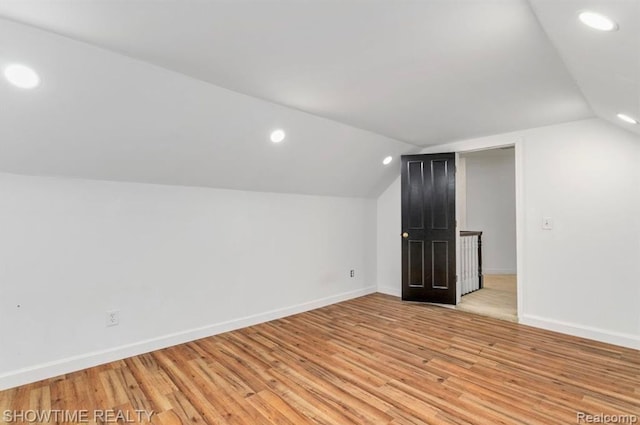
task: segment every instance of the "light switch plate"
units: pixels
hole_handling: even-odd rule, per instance
[[[551,217],[543,217],[542,225],[542,229],[547,230],[551,230],[553,227],[553,222]]]

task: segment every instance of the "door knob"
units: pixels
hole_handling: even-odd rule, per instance
[[[408,232],[403,232],[402,235],[403,238],[408,238],[409,236]]]

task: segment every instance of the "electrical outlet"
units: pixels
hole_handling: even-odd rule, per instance
[[[350,276],[351,278],[355,277],[355,271],[356,270],[352,269],[350,271]]]
[[[119,311],[117,310],[111,310],[106,312],[106,326],[108,327],[115,326],[119,325]]]

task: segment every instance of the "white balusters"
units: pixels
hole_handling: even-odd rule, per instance
[[[479,238],[478,234],[466,235],[461,233],[461,285],[462,295],[464,295],[474,291],[480,289],[480,279],[481,267],[479,255]]]

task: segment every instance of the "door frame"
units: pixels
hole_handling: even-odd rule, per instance
[[[456,152],[456,166],[458,165],[460,153],[467,153],[506,147],[514,147],[515,163],[515,189],[516,211],[516,262],[517,284],[516,288],[517,294],[517,317],[522,318],[526,296],[524,288],[526,287],[525,246],[524,236],[526,223],[524,189],[524,139],[520,136],[507,135],[497,138],[493,137],[489,140],[483,139],[473,139],[425,148],[419,153],[424,154]],[[456,228],[456,254],[457,258],[456,273],[460,277],[460,229]],[[459,278],[456,290],[457,304],[461,301],[461,282]],[[460,209],[456,199],[456,219],[460,222]],[[458,189],[458,179],[456,179],[456,189]]]

